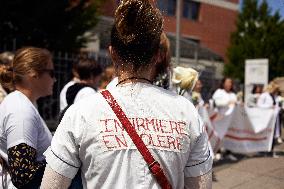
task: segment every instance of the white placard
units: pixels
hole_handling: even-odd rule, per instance
[[[250,94],[254,84],[258,84],[267,85],[268,83],[268,72],[269,70],[268,59],[247,59],[245,62],[245,104],[247,104],[247,100]]]

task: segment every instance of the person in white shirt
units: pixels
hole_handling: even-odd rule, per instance
[[[60,93],[60,112],[62,112],[68,105],[66,99],[66,93],[68,88],[74,84],[78,82],[79,82],[79,77],[77,71],[77,62],[73,64],[72,68],[72,72],[73,78],[69,82],[65,84]]]
[[[65,97],[66,99],[67,106],[60,113],[59,120],[60,122],[62,118],[66,111],[72,104],[77,102],[83,99],[93,95],[97,92],[97,88],[101,78],[102,70],[101,66],[93,60],[84,58],[80,60],[76,66],[76,71],[78,75],[78,81],[72,85],[68,87]]]
[[[248,98],[247,105],[249,107],[256,107],[257,105],[258,100],[263,91],[263,85],[259,84],[255,84],[254,86],[253,84],[253,88],[251,94],[250,93]]]
[[[237,101],[237,97],[235,91],[234,93],[233,84],[233,80],[230,78],[226,77],[222,79],[220,88],[215,91],[212,97],[213,100],[215,105],[217,108],[219,113],[224,114],[225,114],[228,109],[233,107],[236,105]]]
[[[111,35],[111,44],[109,48],[112,59],[118,75],[118,82],[117,86],[109,90],[123,110],[138,134],[142,139],[150,152],[160,164],[163,169],[168,180],[174,189],[191,188],[211,188],[211,177],[212,159],[208,146],[208,138],[203,124],[193,104],[183,97],[162,88],[153,85],[153,81],[157,74],[156,70],[158,62],[160,37],[163,29],[163,21],[162,16],[158,9],[154,8],[149,1],[134,0],[122,1],[115,13],[115,20]],[[97,94],[72,105],[67,111],[55,133],[51,146],[45,153],[48,163],[41,186],[42,189],[53,188],[66,189],[80,168],[84,188],[119,188],[124,189],[140,188],[157,189],[161,187],[151,173],[147,164],[107,102],[99,92]]]
[[[79,61],[76,67],[77,72],[79,80],[78,82],[68,88],[66,94],[67,104],[70,105],[70,102],[68,102],[68,94],[72,93],[73,90],[77,88],[76,85],[83,85],[84,87],[80,89],[82,90],[77,91],[73,102],[72,103],[78,102],[80,100],[96,93],[98,87],[100,82],[102,73],[102,69],[100,65],[94,60],[92,59],[84,58]]]
[[[201,92],[203,85],[202,86],[202,81],[199,79],[198,79],[194,87],[192,92],[191,97],[193,104],[196,106],[197,110],[200,106],[201,107],[205,105],[205,103],[202,97]]]
[[[3,161],[1,175],[6,178],[6,181],[1,183],[1,187],[16,188],[39,188],[46,164],[43,152],[50,146],[52,135],[35,107],[36,100],[41,97],[51,95],[53,90],[53,85],[55,81],[54,68],[50,52],[44,49],[32,47],[27,47],[17,50],[11,66],[7,67],[6,70],[1,70],[0,75],[0,79],[1,83],[14,85],[15,91],[6,96],[0,106],[0,156]],[[9,171],[9,175],[7,175],[6,167]],[[13,185],[9,182],[12,181]],[[5,180],[1,178],[1,181]]]
[[[279,111],[280,110],[279,103],[277,100],[277,95],[279,91],[279,85],[273,81],[271,81],[266,88],[264,93],[262,93],[259,97],[257,102],[257,106],[261,108],[271,108],[275,109]],[[272,144],[271,154],[272,156],[276,156],[276,153],[273,151],[274,149],[275,144],[278,139],[281,139],[281,128],[280,121],[279,112],[278,112],[275,125],[274,134],[274,138]]]
[[[257,106],[263,108],[275,108],[277,105],[277,99],[276,101],[278,90],[279,92],[279,85],[272,81],[268,84],[268,85],[265,90],[259,97],[257,101]]]

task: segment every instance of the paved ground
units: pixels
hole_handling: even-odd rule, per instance
[[[263,155],[253,154],[249,156],[238,156],[239,158],[238,162],[234,162],[227,160],[223,160],[216,163],[213,168],[216,181],[213,182],[213,189],[284,189],[284,143],[283,143],[275,148],[279,156],[278,158],[264,157]]]

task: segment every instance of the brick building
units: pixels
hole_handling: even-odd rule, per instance
[[[235,24],[238,13],[239,5],[239,0],[182,0],[181,17],[181,36],[185,39],[193,41],[199,44],[204,47],[208,48],[226,60],[226,51],[228,47],[229,43],[230,35],[235,29]],[[176,19],[175,15],[176,11],[176,0],[156,0],[157,5],[165,16],[165,32],[175,34],[176,28]],[[103,8],[103,15],[112,17],[116,6],[118,1],[116,0],[107,0]]]
[[[239,0],[182,0],[181,17],[181,29],[180,52],[181,57],[179,65],[196,69],[201,73],[200,77],[205,87],[206,91],[202,91],[209,96],[211,91],[215,89],[219,81],[222,77],[224,63],[226,60],[226,51],[229,44],[230,35],[235,29],[235,22],[237,18],[239,6]],[[107,58],[108,55],[107,48],[110,43],[110,29],[113,23],[113,15],[119,1],[117,0],[107,0],[101,9],[102,15],[98,24],[93,32],[97,34],[94,41],[95,45],[88,45],[100,50],[96,53],[101,57],[107,57],[102,61],[109,62]],[[156,4],[162,12],[165,18],[165,30],[171,43],[172,66],[176,66],[175,60],[176,20],[176,0],[156,0]]]

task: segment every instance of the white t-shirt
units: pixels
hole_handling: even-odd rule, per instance
[[[106,101],[99,92],[92,97],[83,100],[78,103],[73,105],[68,109],[56,131],[51,146],[45,153],[48,164],[56,172],[69,178],[73,178],[80,166],[84,188],[102,188],[106,189],[111,188],[121,188],[125,189],[140,188],[155,189],[160,188],[158,184],[150,172],[145,161],[133,143],[116,116]],[[204,174],[211,170],[212,164],[212,158],[209,151],[207,135],[205,129],[196,109],[194,108],[193,104],[183,97],[158,87],[149,84],[141,83],[129,83],[117,86],[110,91],[119,104],[154,157],[161,165],[170,182],[175,189],[184,188],[184,181],[185,177],[196,177]]]
[[[214,93],[212,97],[215,102],[217,106],[228,106],[230,102],[235,102],[236,104],[237,100],[237,97],[235,93],[231,92],[227,92],[223,89],[217,89]]]
[[[118,83],[118,77],[113,78],[112,80],[106,87],[107,90],[111,90],[111,89],[115,88]]]
[[[67,106],[68,105],[66,99],[66,93],[68,88],[76,83],[74,80],[72,80],[68,82],[62,89],[60,93],[60,111],[63,111]]]
[[[230,104],[230,102],[233,102],[237,103],[237,97],[235,93],[231,92],[226,92],[226,90],[222,89],[217,89],[214,93],[212,97],[219,111],[219,112],[223,114],[229,110],[227,109],[233,108],[234,104]]]
[[[96,90],[90,87],[85,87],[81,89],[76,95],[75,100],[74,98],[74,103],[75,103],[85,98],[93,95],[97,93]]]
[[[259,96],[259,97],[257,101],[257,106],[263,108],[273,108],[274,106],[273,102],[274,103],[272,96],[271,97],[270,93],[266,92],[263,93]],[[276,97],[275,98],[276,100]],[[275,102],[276,104],[276,101]]]
[[[4,99],[6,95],[7,97],[7,93],[4,89],[0,83],[0,104]]]
[[[19,91],[14,91],[5,97],[3,101],[0,106],[0,156],[4,159],[8,165],[7,149],[8,149],[21,143],[24,143],[32,147],[37,150],[37,154],[36,161],[42,161],[46,158],[43,154],[50,145],[52,136],[48,128],[43,120],[37,110],[31,102],[24,94]]]

